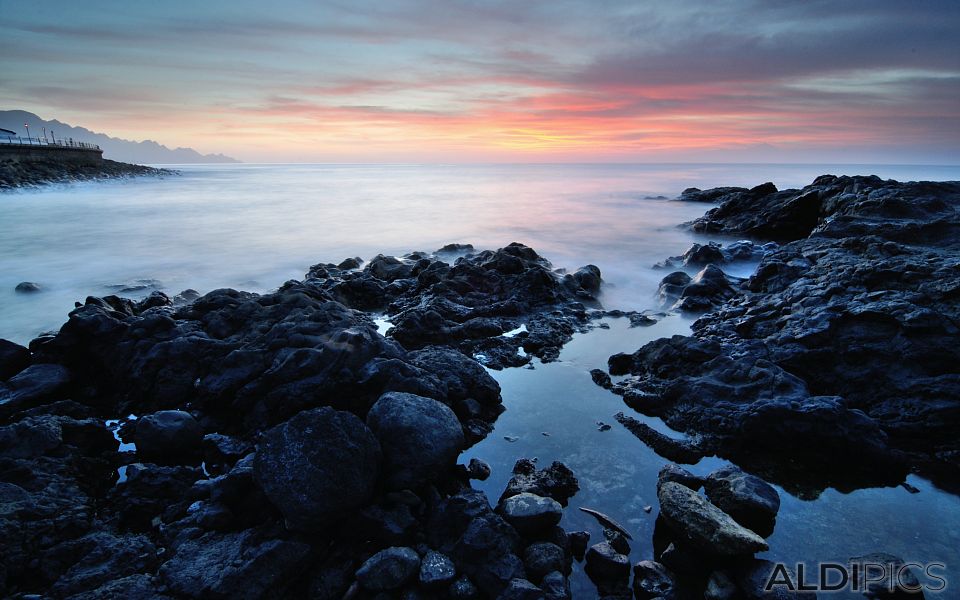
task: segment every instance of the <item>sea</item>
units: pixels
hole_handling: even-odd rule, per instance
[[[448,243],[471,243],[478,249],[494,249],[515,241],[531,246],[560,269],[597,264],[605,282],[600,300],[607,309],[657,310],[655,294],[662,273],[652,265],[682,252],[694,242],[732,241],[693,234],[678,226],[703,214],[710,205],[676,201],[687,187],[752,186],[771,181],[781,189],[802,187],[821,174],[875,175],[896,180],[960,180],[960,166],[803,164],[498,164],[468,165],[241,164],[237,165],[163,165],[176,171],[164,176],[50,186],[0,193],[0,337],[24,344],[41,333],[58,330],[76,301],[112,293],[139,299],[157,289],[171,295],[190,288],[202,293],[225,286],[264,293],[291,279],[301,279],[312,264],[436,249]],[[578,476],[582,488],[565,513],[563,527],[591,532],[591,544],[604,539],[599,524],[577,508],[588,507],[608,514],[631,531],[631,561],[653,559],[652,538],[657,509],[655,478],[666,461],[612,420],[617,411],[633,412],[619,398],[593,384],[588,370],[605,367],[610,354],[633,351],[654,338],[690,333],[690,320],[671,314],[652,326],[631,328],[627,319],[605,319],[605,328],[578,335],[563,349],[558,362],[490,372],[501,384],[505,408],[492,435],[463,454],[488,461],[494,473],[487,481],[474,483],[496,502],[518,457],[535,458],[543,467],[559,459]],[[960,498],[913,474],[907,482],[920,491],[914,494],[901,487],[860,489],[846,494],[829,488],[815,497],[797,497],[778,487],[783,505],[765,558],[794,565],[804,563],[811,574],[820,562],[837,562],[872,552],[888,552],[920,564],[943,563],[940,573],[960,588]],[[575,597],[592,597],[596,591],[578,563],[571,579]],[[728,463],[712,456],[689,468],[702,475]],[[37,282],[41,291],[29,294],[14,292],[18,282]],[[632,415],[669,435],[677,435],[656,418]],[[755,265],[744,264],[732,273],[747,276]],[[829,597],[860,598],[859,594],[840,592]]]

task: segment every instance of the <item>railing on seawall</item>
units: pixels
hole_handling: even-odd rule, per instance
[[[98,145],[83,142],[75,141],[71,138],[54,140],[42,138],[38,138],[15,136],[0,136],[0,145],[21,146],[29,147],[30,146],[37,146],[61,148],[67,148],[91,150],[101,150]]]

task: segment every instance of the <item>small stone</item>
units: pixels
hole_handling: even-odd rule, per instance
[[[465,576],[458,579],[451,584],[448,589],[448,595],[453,600],[477,600],[480,596],[480,590]]]
[[[603,532],[606,539],[616,551],[622,554],[628,555],[630,551],[630,546],[625,536],[621,532],[614,529],[604,528]]]
[[[643,507],[643,511],[648,514],[652,512],[652,508],[654,508],[650,505],[647,505]]]
[[[634,567],[634,578],[633,589],[637,600],[648,600],[659,597],[669,598],[673,596],[675,584],[674,577],[662,564],[652,561],[640,561]]]
[[[423,558],[420,565],[419,578],[421,585],[430,588],[445,586],[451,583],[456,575],[456,568],[452,560],[445,555],[441,553],[431,550],[426,553]]]
[[[519,532],[523,535],[529,535],[544,531],[558,524],[562,517],[562,506],[555,500],[530,493],[522,493],[506,499],[501,503],[501,511],[507,521]]]
[[[590,371],[590,373],[592,379],[595,384],[606,389],[612,388],[612,381],[609,374],[600,369],[594,369]]]
[[[544,600],[545,598],[542,590],[529,581],[524,579],[512,579],[500,595],[498,600]]]
[[[601,542],[590,547],[586,554],[586,571],[593,580],[628,579],[630,571],[630,565],[628,557],[616,551],[609,542]]]
[[[470,479],[480,480],[481,481],[488,479],[491,473],[491,468],[486,462],[476,458],[471,458],[467,466],[467,471]]]
[[[26,293],[26,294],[38,292],[42,290],[42,288],[39,283],[25,281],[16,285],[15,290],[18,293]]]

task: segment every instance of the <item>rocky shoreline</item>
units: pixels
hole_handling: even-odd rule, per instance
[[[126,163],[103,159],[99,165],[80,165],[51,161],[33,161],[25,162],[9,160],[0,161],[0,191],[51,184],[90,180],[123,178],[143,176],[161,176],[174,175],[176,171]]]
[[[960,350],[956,345],[960,313],[960,183],[900,183],[872,177],[821,177],[801,190],[778,191],[770,184],[747,189],[725,189],[719,194],[689,190],[685,197],[706,196],[721,203],[689,226],[695,231],[736,236],[749,235],[779,241],[781,245],[768,245],[755,273],[745,281],[725,276],[723,247],[712,248],[713,260],[690,281],[710,282],[706,300],[696,304],[710,311],[695,322],[693,335],[657,340],[630,354],[610,357],[610,374],[631,375],[614,387],[635,410],[663,418],[672,428],[700,436],[699,444],[809,498],[828,485],[840,489],[898,483],[911,471],[929,477],[946,489],[957,490],[960,412]],[[683,271],[666,276],[661,288],[680,285],[680,309],[691,285],[683,286]]]
[[[902,184],[875,178],[823,176],[803,190],[747,189],[687,190],[682,199],[720,204],[689,226],[697,231],[754,238],[743,243],[699,245],[659,266],[678,270],[666,276],[658,294],[666,309],[703,314],[690,336],[674,336],[610,358],[609,373],[592,371],[593,381],[623,396],[629,408],[658,417],[690,438],[678,442],[621,413],[616,420],[670,461],[691,462],[715,453],[745,468],[726,467],[703,479],[667,463],[657,485],[659,507],[652,559],[629,565],[629,533],[610,516],[594,512],[606,538],[590,546],[588,533],[559,528],[564,509],[580,488],[575,475],[561,462],[543,468],[522,457],[496,504],[469,483],[490,476],[490,467],[478,460],[456,465],[460,452],[488,435],[503,409],[499,386],[487,371],[556,360],[564,343],[606,315],[627,316],[635,326],[651,323],[652,315],[600,309],[601,271],[591,264],[569,274],[520,243],[489,252],[456,243],[432,252],[314,265],[303,278],[266,295],[223,289],[201,296],[190,289],[172,298],[157,291],[140,302],[109,295],[79,303],[59,332],[37,338],[26,348],[0,340],[0,581],[0,596],[92,598],[569,598],[571,564],[581,560],[602,598],[759,598],[773,565],[753,558],[775,527],[780,496],[760,477],[807,497],[822,489],[897,484],[912,470],[950,487],[956,480],[958,386],[956,337],[960,184]],[[756,274],[742,281],[723,272],[725,263],[760,260]],[[825,470],[823,456],[843,452],[851,461]],[[383,336],[375,320],[383,313],[393,326]]]

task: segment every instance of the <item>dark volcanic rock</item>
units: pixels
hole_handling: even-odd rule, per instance
[[[513,338],[500,338],[502,344],[512,344],[513,352],[485,353],[489,367],[498,368],[521,347],[528,353],[549,360],[554,359],[562,346],[574,332],[585,327],[586,315],[578,300],[590,300],[596,293],[600,275],[596,267],[586,267],[565,280],[553,271],[550,263],[526,246],[514,243],[498,250],[473,253],[457,259],[453,265],[428,258],[425,266],[411,271],[410,286],[397,291],[387,309],[394,327],[388,334],[410,350],[437,344],[455,345],[467,355],[482,353],[485,342],[515,328],[519,317],[523,317],[528,331]]]
[[[137,452],[143,459],[166,464],[175,464],[178,459],[199,459],[203,437],[202,428],[192,415],[183,410],[162,411],[141,417],[136,423],[134,439],[137,445]]]
[[[302,412],[285,423],[267,431],[258,449],[254,464],[255,478],[270,500],[283,512],[288,526],[293,529],[314,530],[322,527],[344,511],[360,507],[371,498],[380,469],[381,451],[376,437],[355,415],[327,408],[321,408]]]
[[[674,439],[631,417],[626,416],[623,412],[619,412],[613,417],[629,431],[661,456],[669,460],[684,464],[696,464],[704,455],[703,450],[690,441]]]
[[[474,490],[454,462],[463,448],[487,435],[502,408],[499,385],[471,355],[489,354],[491,367],[526,363],[534,355],[550,361],[573,334],[593,326],[582,302],[592,302],[603,280],[592,265],[566,276],[531,249],[514,243],[493,253],[460,246],[395,258],[379,256],[361,268],[359,259],[312,265],[304,281],[289,281],[273,293],[257,294],[221,289],[202,295],[187,291],[172,299],[157,290],[139,302],[116,296],[90,297],[78,305],[59,332],[34,339],[28,349],[0,342],[0,595],[102,598],[300,597],[333,598],[385,588],[403,598],[446,593],[453,598],[494,598],[528,578],[521,556],[526,555],[534,578],[550,588],[526,590],[540,597],[568,598],[569,539],[559,526],[560,505],[578,490],[575,477],[561,464],[515,472],[511,495],[534,489],[544,495],[547,516],[513,519],[540,539],[525,539]],[[398,546],[403,571],[393,582],[370,583],[394,572],[375,551]],[[373,316],[355,309],[386,311],[395,325],[389,339],[379,334]],[[138,287],[117,286],[118,293],[147,293],[156,282],[137,282]],[[476,461],[472,473],[484,478],[490,470]],[[362,572],[353,580],[358,567],[371,559],[377,564]],[[116,435],[128,443],[119,453]]]
[[[730,233],[777,241],[790,241],[807,235],[818,223],[821,208],[819,192],[814,190],[804,193],[793,190],[778,191],[774,185],[767,183],[747,191],[734,191],[721,197],[721,205],[693,222],[692,230],[705,233]]]
[[[414,549],[404,547],[391,547],[377,553],[363,563],[356,573],[357,581],[367,590],[375,592],[393,590],[398,588],[411,579],[418,573],[421,563],[420,558]]]
[[[498,598],[501,600],[544,600],[545,597],[542,590],[526,579],[512,579],[506,588]]]
[[[570,568],[563,549],[555,544],[548,542],[537,542],[528,546],[524,552],[524,565],[528,576],[532,582],[539,582],[549,573],[556,571],[569,573]]]
[[[514,528],[492,510],[485,495],[475,490],[469,489],[441,501],[428,520],[426,527],[428,545],[451,557],[465,575],[485,594],[496,598],[513,578],[526,578],[520,554],[523,548],[520,537]],[[455,597],[469,597],[469,587],[458,580],[450,588],[458,587]]]
[[[527,459],[519,459],[513,468],[513,475],[501,497],[501,501],[509,497],[522,493],[530,493],[551,498],[565,506],[570,498],[579,491],[579,484],[572,471],[561,462],[555,461],[550,466],[538,470],[534,461]]]
[[[625,579],[629,576],[630,564],[628,557],[616,551],[609,542],[601,542],[590,547],[585,556],[586,563],[585,570],[591,578],[596,581]]]
[[[25,282],[18,283],[14,290],[18,293],[33,293],[38,292],[42,290],[42,286],[40,284],[33,282]]]
[[[522,534],[531,535],[544,531],[558,524],[563,514],[561,505],[551,498],[539,496],[531,493],[524,492],[507,498],[502,501],[499,508],[505,519]]]
[[[766,542],[760,536],[736,523],[731,517],[704,499],[696,492],[680,484],[672,482],[666,482],[658,487],[658,497],[660,504],[660,514],[675,533],[695,547],[713,555],[726,557],[750,555],[768,549]]]
[[[470,478],[482,481],[488,479],[491,473],[491,469],[487,463],[477,458],[471,458],[467,466],[467,470]]]
[[[670,482],[678,483],[687,487],[693,490],[698,490],[703,485],[704,479],[694,475],[676,464],[670,463],[661,468],[658,474],[658,478],[657,487],[659,488],[663,483]]]
[[[731,516],[739,523],[765,537],[772,533],[780,506],[780,497],[775,489],[758,477],[746,473],[735,467],[724,467],[710,474],[704,481],[704,486],[707,497],[713,504]]]
[[[675,583],[673,574],[661,564],[653,561],[639,561],[633,568],[634,573],[633,590],[637,600],[648,600],[659,597],[668,598],[673,598]]]
[[[420,584],[428,588],[432,588],[448,586],[454,579],[456,575],[456,567],[449,557],[441,553],[431,550],[424,555],[420,564],[419,577]]]
[[[545,600],[570,600],[572,597],[569,582],[562,573],[556,571],[545,575],[539,587],[543,590]]]
[[[693,187],[684,189],[679,198],[680,201],[714,203],[726,198],[725,196],[736,193],[744,193],[749,191],[748,188],[738,187],[723,187],[704,190],[698,188]]]
[[[682,257],[684,266],[691,267],[704,267],[710,264],[718,265],[726,262],[726,258],[723,253],[719,244],[695,244],[686,251]]]
[[[251,599],[262,598],[267,592],[276,594],[285,588],[303,565],[310,549],[307,544],[288,540],[264,539],[254,529],[231,533],[208,532],[178,545],[173,556],[160,567],[159,574],[170,590],[179,595],[190,598],[225,597]]]
[[[453,466],[459,453],[464,447],[464,439],[460,423],[451,409],[436,400],[405,393],[391,392],[381,396],[368,413],[367,424],[379,440],[384,462],[385,483],[388,488],[396,490],[416,487],[433,480],[444,470]]]
[[[28,349],[24,347],[4,339],[0,339],[0,380],[6,380],[20,372],[29,366],[30,362],[30,353]]]
[[[828,484],[843,489],[900,482],[911,463],[933,476],[957,477],[958,438],[950,433],[960,422],[960,382],[956,370],[960,351],[952,341],[958,333],[956,249],[960,233],[960,183],[898,183],[877,178],[823,176],[802,190],[734,191],[693,227],[699,231],[751,235],[790,243],[769,250],[743,288],[694,324],[694,337],[653,341],[632,356],[611,357],[611,373],[634,375],[614,388],[636,409],[662,417],[673,429],[706,435],[708,445],[769,478],[809,497]],[[839,455],[849,458],[841,464],[831,458]],[[808,468],[815,464],[834,468]]]
[[[681,291],[679,300],[672,307],[684,312],[695,313],[705,312],[718,307],[728,300],[737,295],[734,285],[736,281],[731,280],[721,269],[711,264],[705,267],[690,279]]]

